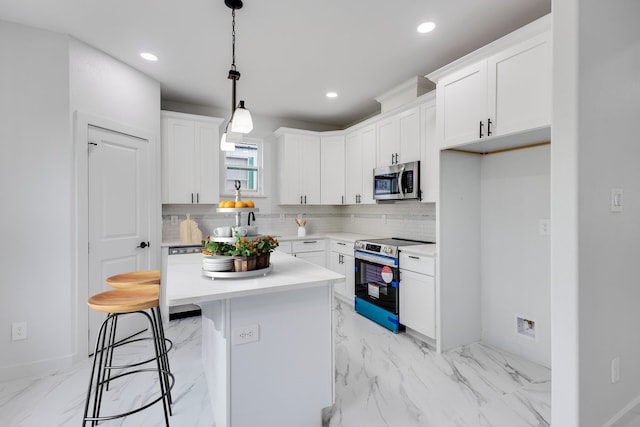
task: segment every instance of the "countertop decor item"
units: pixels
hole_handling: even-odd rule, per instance
[[[190,213],[186,213],[186,219],[180,223],[180,239],[181,243],[201,243],[202,239],[202,231],[200,230],[198,225],[195,221],[191,220]]]
[[[302,237],[306,236],[306,228],[305,228],[307,221],[303,219],[303,215],[298,215],[295,220],[298,226],[298,231],[297,236]]]

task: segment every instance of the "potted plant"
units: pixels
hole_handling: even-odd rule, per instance
[[[207,236],[207,239],[203,241],[203,248],[202,253],[205,255],[229,255],[229,252],[233,249],[232,245],[223,242],[213,241],[209,241],[209,236]]]
[[[253,241],[240,236],[237,230],[235,233],[236,241],[229,252],[230,255],[235,256],[234,265],[236,272],[254,270],[256,267],[256,259],[257,251]]]
[[[267,235],[262,238],[257,236],[254,246],[256,247],[257,257],[257,264],[256,268],[259,269],[268,267],[270,263],[270,253],[274,251],[278,246],[279,242],[271,236]]]

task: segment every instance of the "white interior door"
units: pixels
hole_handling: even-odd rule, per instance
[[[147,140],[100,128],[90,126],[88,131],[89,157],[88,161],[89,169],[89,210],[89,273],[88,296],[94,295],[109,288],[105,283],[106,278],[116,274],[133,271],[150,269],[151,254],[147,245],[150,234],[149,148]],[[123,338],[144,330],[147,325],[142,316],[131,316],[118,323],[118,337]],[[94,352],[95,340],[101,323],[106,316],[89,308],[89,353]]]

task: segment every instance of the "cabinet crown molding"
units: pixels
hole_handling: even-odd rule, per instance
[[[552,14],[548,14],[540,18],[466,55],[425,76],[428,79],[437,84],[440,79],[454,71],[461,68],[485,59],[492,55],[497,53],[516,44],[548,31],[551,31],[552,18]]]

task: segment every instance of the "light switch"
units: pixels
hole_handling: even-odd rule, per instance
[[[623,190],[621,189],[615,189],[615,188],[611,190],[611,208],[610,206],[611,211],[616,213],[624,211],[623,210]]]

